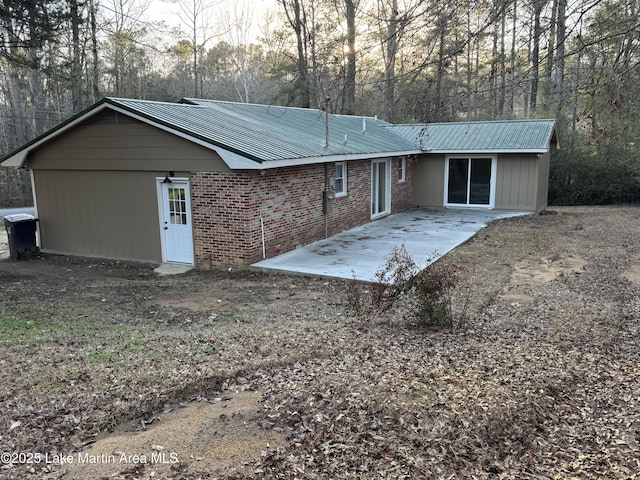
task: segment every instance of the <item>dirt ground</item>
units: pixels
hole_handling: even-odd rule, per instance
[[[444,262],[465,267],[471,288],[454,293],[456,313],[467,307],[463,330],[412,328],[396,310],[378,318],[354,318],[347,309],[352,290],[342,281],[236,272],[195,272],[173,277],[157,277],[148,265],[46,256],[20,261],[0,260],[0,453],[0,478],[109,479],[287,478],[636,478],[640,469],[640,350],[637,339],[640,320],[640,211],[639,207],[555,208],[556,214],[498,221],[444,258]]]

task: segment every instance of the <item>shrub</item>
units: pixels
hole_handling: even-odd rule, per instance
[[[354,317],[360,321],[369,320],[373,312],[372,311],[371,303],[368,299],[368,286],[357,280],[354,273],[354,279],[347,282],[346,291],[347,289],[347,302],[345,308],[347,314]]]
[[[375,282],[369,287],[370,297],[370,305],[365,301],[361,287],[354,282],[349,285],[347,306],[349,312],[361,318],[375,314],[381,315],[395,307],[403,313],[406,319],[416,326],[439,326],[449,328],[460,328],[464,325],[466,313],[466,302],[457,316],[452,307],[452,297],[454,288],[467,285],[464,279],[464,268],[439,262],[431,263],[423,270],[418,266],[408,253],[404,245],[394,248],[384,264],[375,274]]]

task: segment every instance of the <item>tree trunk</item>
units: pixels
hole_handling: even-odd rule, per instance
[[[398,0],[392,0],[390,17],[388,22],[386,46],[385,81],[385,103],[387,120],[393,124],[395,121],[395,82],[396,84],[395,74],[396,58],[398,46]]]
[[[517,23],[517,0],[513,0],[513,20],[512,27],[511,50],[510,68],[511,82],[510,96],[509,109],[510,114],[513,115],[515,108],[515,86],[516,70],[515,72],[516,64],[516,59]]]
[[[34,131],[35,135],[39,135],[45,131],[46,125],[44,115],[44,109],[45,101],[43,97],[42,78],[40,70],[41,66],[38,48],[34,45],[39,35],[37,24],[38,13],[34,4],[29,4],[29,27],[30,45],[28,50],[29,64],[28,68],[29,70],[28,75],[31,99],[33,109]]]
[[[439,43],[437,63],[436,82],[436,90],[434,100],[434,106],[431,120],[436,122],[445,120],[442,112],[443,110],[443,94],[442,90],[443,86],[443,78],[445,74],[445,41],[447,22],[446,15],[443,11],[439,16],[438,27]]]
[[[295,105],[300,107],[309,108],[311,104],[310,86],[308,70],[307,41],[306,16],[304,11],[304,7],[300,0],[278,0],[283,7],[288,21],[295,33],[297,49],[297,76],[295,88]]]
[[[13,149],[27,142],[27,136],[25,120],[24,102],[22,102],[19,76],[15,70],[15,67],[10,67],[11,69],[8,76],[8,82],[9,104],[11,112],[15,142],[10,148]]]
[[[505,62],[506,58],[505,51],[506,21],[506,8],[503,8],[501,19],[500,51],[499,64],[499,75],[500,81],[498,103],[498,115],[502,116],[504,114],[504,110],[506,94],[506,67]]]
[[[531,59],[531,88],[529,106],[531,111],[534,112],[537,107],[539,80],[539,73],[540,63],[539,59],[541,35],[542,35],[540,19],[545,0],[534,0],[533,6],[534,8],[534,25],[532,35],[532,41],[533,43]]]
[[[355,115],[356,105],[356,5],[354,0],[344,0],[345,4],[347,28],[347,59],[344,94],[344,114],[351,115]]]
[[[496,25],[493,25],[492,32],[492,51],[490,67],[490,73],[489,82],[491,105],[491,115],[495,118],[498,113],[499,96],[498,75],[499,64],[498,51],[498,40],[499,34]]]
[[[72,104],[73,112],[76,113],[82,110],[84,102],[83,98],[82,77],[81,49],[80,40],[80,23],[81,19],[78,2],[77,0],[69,0],[69,4],[71,16],[72,40],[72,60],[71,75],[72,77],[71,82]]]
[[[566,14],[567,0],[558,0],[557,27],[557,43],[555,55],[555,67],[554,96],[556,105],[556,115],[559,116],[563,108],[564,100],[564,82],[565,50],[566,20]]]
[[[99,60],[97,23],[96,16],[97,7],[94,0],[89,0],[89,16],[91,36],[92,67],[91,84],[92,101],[95,102],[100,98],[100,73]]]
[[[472,83],[473,65],[472,61],[473,53],[473,43],[471,37],[471,9],[467,9],[467,30],[468,34],[467,43],[466,81],[467,101],[467,120],[470,121],[475,117],[474,104],[474,98],[472,90]]]

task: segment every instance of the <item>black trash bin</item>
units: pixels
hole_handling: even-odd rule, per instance
[[[8,215],[3,218],[8,238],[9,251],[11,259],[17,259],[24,256],[38,253],[39,249],[36,244],[36,224],[38,219],[32,215],[23,213],[19,214]]]

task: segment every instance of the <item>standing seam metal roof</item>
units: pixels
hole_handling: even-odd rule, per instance
[[[414,144],[385,127],[391,124],[372,118],[334,115],[329,115],[330,146],[325,148],[325,113],[317,110],[286,107],[279,107],[188,99],[179,104],[123,99],[110,99],[113,103],[147,117],[198,135],[202,139],[236,152],[258,161],[263,161],[356,154],[373,154],[416,150]],[[363,118],[366,123],[366,132],[363,134]]]
[[[425,124],[393,125],[389,127],[392,131],[412,141],[416,147],[423,151],[434,152],[498,152],[502,151],[521,152],[540,152],[548,150],[550,142],[556,137],[555,126],[555,120],[536,120],[495,121],[473,122],[460,122]]]
[[[0,159],[7,166],[23,166],[29,152],[104,108],[115,108],[199,142],[237,155],[240,160],[230,159],[232,168],[262,168],[260,164],[266,162],[274,166],[308,161],[321,162],[323,158],[334,160],[338,158],[372,158],[390,155],[417,154],[421,152],[455,153],[460,152],[546,152],[556,136],[554,120],[536,120],[395,125],[370,117],[360,117],[329,114],[329,147],[325,146],[326,114],[318,110],[288,107],[247,104],[198,99],[184,99],[179,103],[173,103],[117,98],[105,98],[97,103]]]

